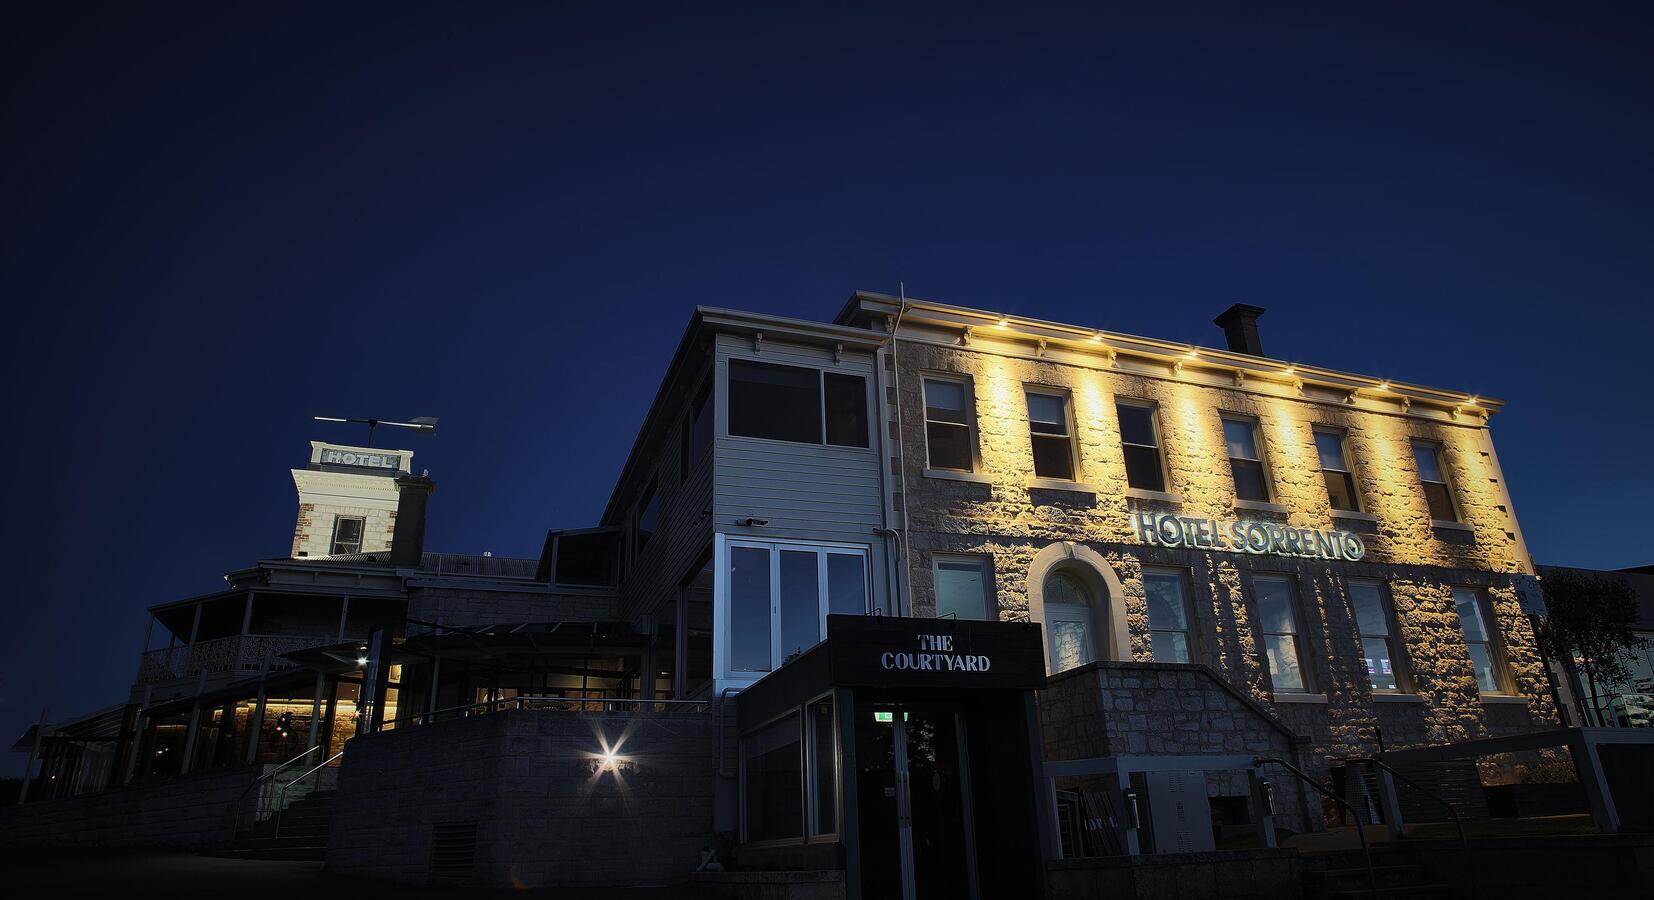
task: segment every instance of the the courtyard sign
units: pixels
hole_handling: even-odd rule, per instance
[[[1335,529],[1307,529],[1267,522],[1242,520],[1221,520],[1183,516],[1167,513],[1135,512],[1131,515],[1138,539],[1149,545],[1173,548],[1196,549],[1341,561],[1360,561],[1365,555],[1365,545],[1356,533]]]

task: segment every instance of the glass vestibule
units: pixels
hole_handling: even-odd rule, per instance
[[[865,615],[869,610],[867,550],[859,547],[732,540],[727,543],[728,669],[732,672],[769,672],[819,643],[825,636],[827,614]]]

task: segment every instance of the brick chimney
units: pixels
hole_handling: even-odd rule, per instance
[[[400,568],[417,568],[421,562],[425,535],[428,499],[436,489],[435,482],[426,475],[397,475],[395,481],[398,491],[398,505],[390,552],[390,559],[393,566]]]
[[[1266,310],[1261,307],[1238,303],[1233,305],[1212,321],[1225,332],[1228,349],[1235,352],[1256,356],[1264,356],[1257,327],[1257,320]]]

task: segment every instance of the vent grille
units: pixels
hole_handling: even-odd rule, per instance
[[[475,863],[478,824],[475,819],[433,824],[431,844],[430,876],[433,881],[453,881],[469,879],[473,875]]]

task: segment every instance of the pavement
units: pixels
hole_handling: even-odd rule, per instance
[[[689,900],[693,893],[687,888],[567,889],[524,891],[471,887],[391,884],[340,878],[323,873],[322,862],[247,860],[202,856],[186,852],[85,850],[76,852],[54,851],[37,852],[7,851],[0,855],[0,884],[5,884],[9,896],[132,898],[164,897],[169,898],[213,897],[231,900],[300,900],[327,892],[351,898],[445,898],[556,897],[560,900]]]

